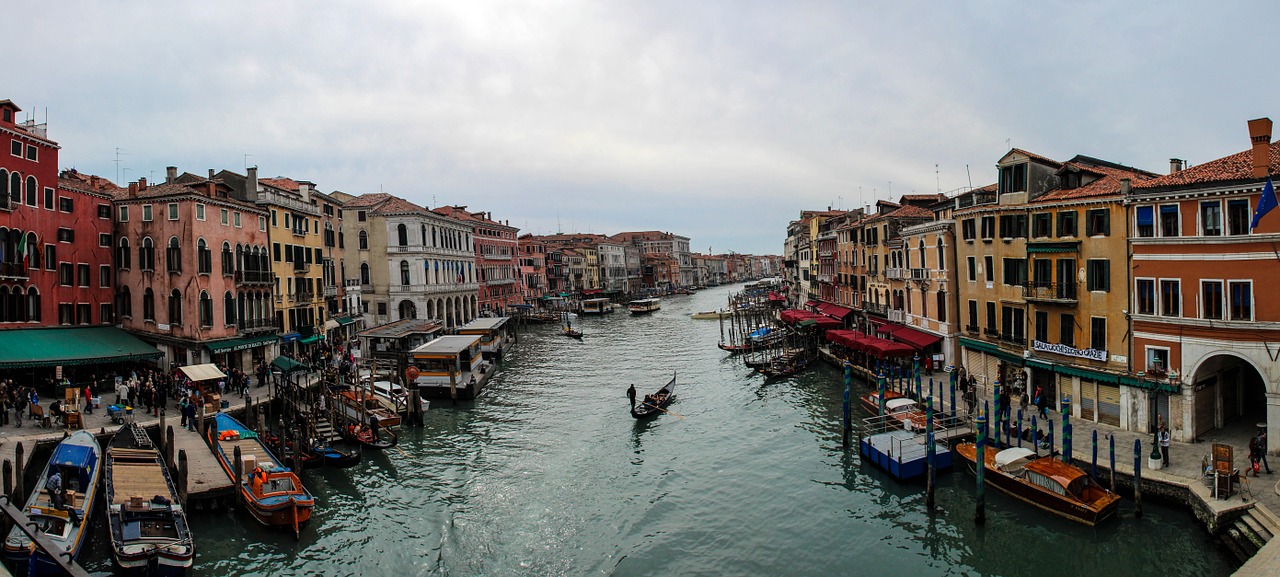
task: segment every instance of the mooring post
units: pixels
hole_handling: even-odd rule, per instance
[[[1115,439],[1114,435],[1109,435],[1110,464],[1109,483],[1111,491],[1116,492],[1116,483],[1115,476],[1116,462]]]
[[[241,448],[237,443],[233,450],[234,465],[235,481],[232,488],[235,495],[235,499],[238,504],[243,503],[243,493],[241,490],[241,485],[244,473],[243,469],[242,454]]]
[[[15,497],[17,502],[21,503],[25,503],[26,496],[24,479],[25,461],[25,447],[20,440],[15,447],[14,477]]]
[[[425,416],[421,409],[420,391],[416,384],[412,388],[410,394],[410,399],[411,405],[410,410],[415,416],[415,424],[421,426],[425,424]]]
[[[1017,413],[1016,429],[1017,445],[1020,449],[1022,446],[1022,432],[1023,414],[1020,408]]]
[[[1040,439],[1040,433],[1038,429],[1036,414],[1033,412],[1030,419],[1031,420],[1030,427],[1032,431],[1032,436],[1031,443],[1034,454],[1038,457],[1038,447]]]
[[[886,412],[886,401],[885,397],[887,392],[886,373],[882,370],[878,376],[878,416],[884,416]]]
[[[935,432],[933,399],[932,395],[926,400],[926,448],[927,470],[927,482],[926,505],[931,511],[933,509],[935,500],[935,456],[936,452],[935,439]]]
[[[1048,418],[1047,423],[1047,437],[1049,441],[1049,458],[1052,458],[1055,452],[1055,447],[1057,442],[1054,438],[1053,431],[1054,429],[1053,420]]]
[[[1096,482],[1098,477],[1097,472],[1098,448],[1098,434],[1096,428],[1092,432],[1092,460],[1091,458],[1092,466],[1092,479]]]
[[[1062,433],[1063,461],[1067,463],[1072,463],[1072,451],[1073,449],[1070,436],[1070,420],[1071,406],[1068,400],[1064,399],[1061,401],[1062,423]]]
[[[981,525],[985,523],[985,499],[984,490],[986,439],[986,428],[987,418],[985,411],[977,416],[976,423],[977,433],[975,470],[977,486],[976,509],[975,523]]]
[[[166,412],[163,406],[165,401],[162,397],[160,402],[162,406],[159,409],[159,420],[158,437],[160,453],[161,455],[165,455],[167,446],[164,432],[166,428]]]
[[[178,451],[177,467],[178,471],[178,482],[179,496],[184,507],[188,507],[189,501],[188,482],[189,474],[188,458],[185,449]]]
[[[953,368],[949,375],[950,389],[950,416],[953,421],[956,417],[956,394],[958,374],[958,368]]]
[[[217,451],[217,443],[219,435],[218,425],[217,425],[216,418],[208,420],[208,431],[206,434],[206,439],[209,445],[210,451],[216,455]]]
[[[1135,439],[1134,444],[1134,484],[1135,516],[1140,518],[1142,515],[1142,500],[1141,477],[1141,461],[1143,457],[1141,447],[1141,439]]]
[[[1001,402],[1001,380],[998,378],[993,381],[993,401],[995,410],[994,415],[991,421],[995,432],[994,439],[995,443],[995,447],[999,448],[1001,436],[1003,409]]]
[[[13,501],[12,492],[12,463],[6,459],[0,467],[0,474],[2,474],[3,487],[4,495]],[[4,518],[3,528],[7,533],[13,525],[7,515]]]
[[[843,364],[843,378],[844,382],[843,399],[843,432],[842,439],[844,448],[848,448],[851,434],[851,410],[850,406],[851,388],[851,375],[852,367],[850,362],[846,360]]]
[[[166,441],[165,459],[166,465],[170,470],[172,474],[176,474],[176,464],[174,458],[174,431],[171,425],[165,428],[164,437]]]

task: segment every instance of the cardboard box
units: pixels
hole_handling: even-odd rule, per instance
[[[256,456],[251,454],[242,455],[242,472],[247,475],[252,473],[257,466],[256,463]]]

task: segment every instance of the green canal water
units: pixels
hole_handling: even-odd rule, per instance
[[[558,327],[534,327],[523,333],[480,400],[455,406],[434,401],[426,427],[406,430],[398,451],[370,454],[353,469],[308,471],[303,479],[318,499],[317,513],[300,538],[259,527],[248,515],[234,511],[196,513],[192,520],[199,550],[195,575],[457,576],[712,575],[1076,576],[1093,575],[1212,577],[1230,574],[1232,567],[1187,510],[1147,502],[1140,520],[1127,501],[1119,516],[1096,530],[1060,520],[989,490],[986,526],[974,526],[974,477],[965,469],[941,474],[935,514],[926,511],[922,484],[899,484],[840,447],[841,379],[837,369],[823,365],[789,381],[765,383],[717,348],[718,322],[689,320],[689,313],[717,308],[735,286],[664,299],[660,312],[637,318],[623,312],[577,322],[587,336],[580,342],[558,335]],[[625,388],[633,382],[642,393],[664,384],[674,370],[678,376],[677,399],[669,409],[680,414],[638,423],[628,415]],[[85,563],[99,575],[110,570],[99,538]]]

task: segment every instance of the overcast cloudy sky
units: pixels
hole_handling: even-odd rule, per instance
[[[531,232],[666,230],[689,236],[695,250],[780,253],[786,225],[801,209],[848,208],[904,193],[946,191],[995,181],[994,164],[1011,145],[1063,160],[1080,153],[1164,173],[1172,156],[1196,164],[1248,148],[1246,119],[1280,115],[1275,62],[1276,3],[1093,2],[896,2],[530,1],[503,2],[6,2],[6,97],[49,124],[49,135],[62,145],[60,164],[115,179],[162,178],[168,164],[192,172],[257,165],[261,174],[314,181],[322,191],[389,192],[425,205],[464,204]]]

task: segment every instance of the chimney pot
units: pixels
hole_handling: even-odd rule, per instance
[[[138,193],[138,182],[130,182],[128,188],[128,192],[131,197],[136,197]]]
[[[1271,162],[1270,153],[1272,121],[1266,117],[1248,121],[1248,125],[1252,147],[1253,166],[1251,176],[1255,178],[1262,178],[1269,175]]]
[[[1121,186],[1121,193],[1124,195],[1129,195],[1131,188],[1131,178],[1123,178],[1120,180]]]
[[[1176,158],[1170,158],[1170,174],[1178,172],[1184,169],[1184,160]]]
[[[140,191],[148,189],[147,188],[147,182],[145,177],[141,177],[143,178],[139,178],[138,184],[138,188]]]
[[[166,183],[171,184],[175,182],[177,175],[177,166],[167,166],[166,169]]]
[[[215,170],[211,168],[209,169],[208,170],[208,178],[209,180],[213,180],[215,176]]]

